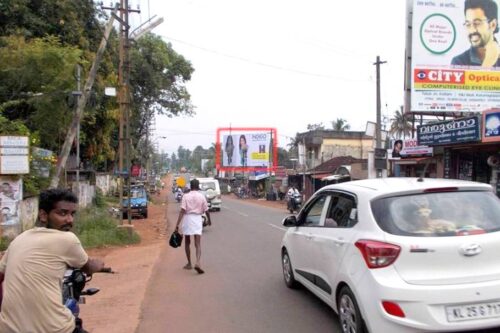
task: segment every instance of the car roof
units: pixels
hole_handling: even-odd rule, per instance
[[[429,189],[434,189],[456,187],[460,190],[474,190],[491,191],[492,187],[488,184],[469,181],[450,179],[422,178],[400,177],[391,177],[387,178],[379,178],[360,180],[347,182],[325,186],[321,190],[335,189],[339,190],[343,190],[351,192],[363,192],[373,197],[387,195],[394,193],[415,192],[420,192]]]

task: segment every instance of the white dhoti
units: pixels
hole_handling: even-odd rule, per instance
[[[202,219],[201,215],[197,214],[185,214],[183,218],[182,227],[182,234],[185,235],[201,235],[202,233],[203,226]]]

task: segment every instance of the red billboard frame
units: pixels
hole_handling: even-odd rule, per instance
[[[224,127],[217,129],[216,140],[216,166],[217,170],[226,171],[275,171],[277,167],[278,163],[278,154],[277,150],[278,144],[277,129],[269,127]],[[272,134],[273,146],[272,144],[273,151],[272,164],[268,167],[226,167],[222,166],[221,159],[221,132],[234,132],[271,132]]]

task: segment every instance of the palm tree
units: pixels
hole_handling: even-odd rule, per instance
[[[339,118],[335,119],[337,120],[331,121],[332,127],[333,130],[338,131],[345,131],[350,129],[350,126],[345,119]]]
[[[407,134],[410,138],[413,129],[411,121],[410,123],[407,118],[401,109],[401,112],[400,110],[396,110],[393,117],[390,130],[391,135],[399,138],[401,137],[406,138]]]

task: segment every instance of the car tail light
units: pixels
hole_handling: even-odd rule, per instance
[[[367,265],[370,269],[375,268],[380,268],[388,266],[392,264],[397,258],[399,254],[401,249],[399,246],[387,243],[377,241],[369,240],[358,240],[355,244],[358,249],[360,250]]]
[[[424,193],[432,193],[449,192],[453,192],[458,191],[458,188],[456,187],[442,187],[440,188],[432,188],[426,189],[425,188]]]
[[[389,314],[398,317],[404,318],[405,316],[404,312],[403,311],[398,304],[393,302],[387,301],[383,301],[382,303],[384,310]]]

